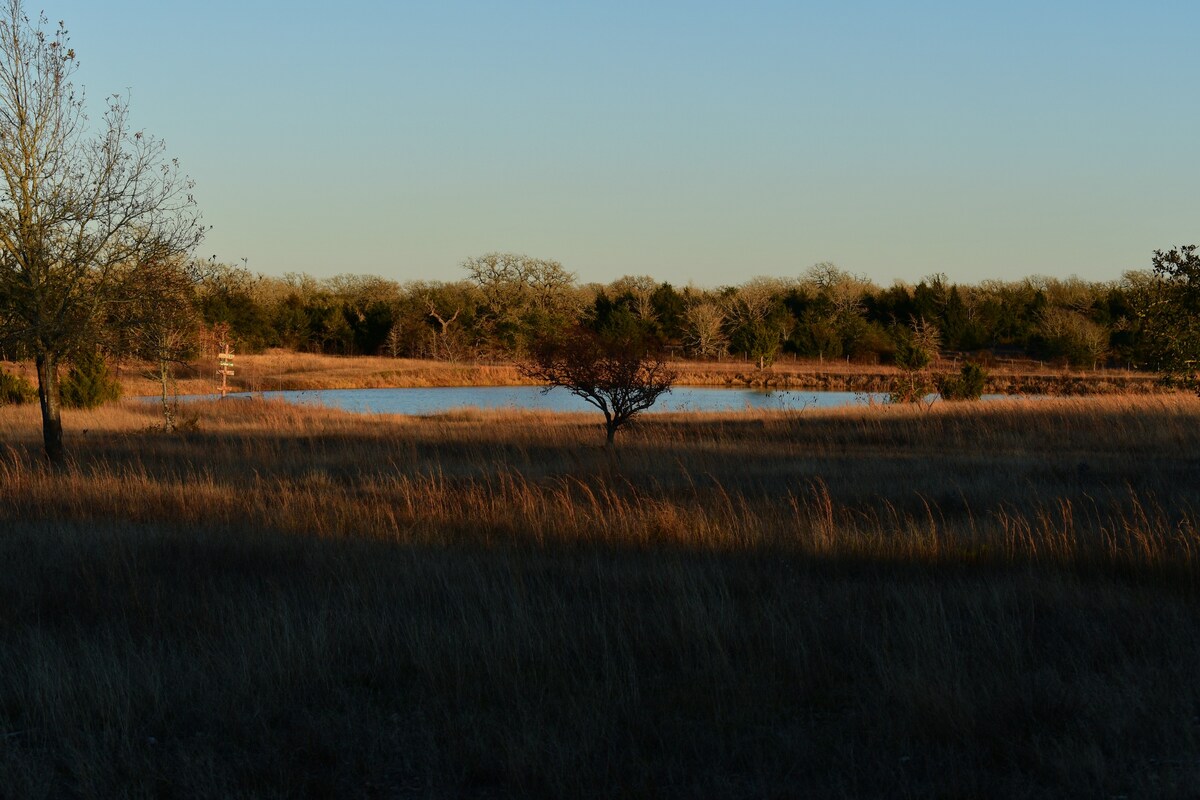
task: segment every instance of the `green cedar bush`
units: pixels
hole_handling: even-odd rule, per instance
[[[984,391],[988,373],[981,365],[971,362],[966,362],[962,367],[958,375],[942,376],[937,383],[942,399],[947,400],[978,400],[982,395]]]
[[[72,368],[60,385],[60,394],[62,405],[67,408],[95,408],[105,403],[117,400],[120,396],[120,385],[112,375],[102,355],[97,351],[80,353],[73,361]]]

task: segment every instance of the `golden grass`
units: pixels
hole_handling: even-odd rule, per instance
[[[10,507],[23,516],[235,523],[285,530],[427,542],[500,529],[539,541],[583,541],[643,547],[659,543],[718,549],[780,547],[815,553],[954,560],[983,553],[1012,560],[1069,560],[1082,555],[1119,562],[1191,564],[1195,532],[1188,457],[1200,443],[1196,399],[1182,396],[1122,396],[1031,401],[751,413],[662,415],[646,419],[626,435],[614,455],[598,447],[593,415],[466,410],[424,417],[365,415],[262,401],[199,402],[186,408],[198,418],[199,431],[179,438],[155,432],[155,407],[131,403],[67,415],[68,441],[77,465],[65,478],[40,470],[35,409],[8,409],[0,414],[0,438],[10,446],[0,474]]]
[[[757,413],[653,415],[620,436],[615,454],[602,448],[597,415],[464,410],[425,417],[363,415],[256,400],[195,403],[197,429],[177,436],[155,431],[156,407],[131,401],[65,416],[72,468],[60,475],[42,465],[35,409],[0,409],[0,608],[0,770],[14,796],[863,796],[1193,796],[1200,788],[1198,576],[1200,400],[1173,394]]]

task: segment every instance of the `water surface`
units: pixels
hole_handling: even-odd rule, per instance
[[[595,411],[595,407],[564,389],[554,388],[547,392],[536,386],[343,389],[241,393],[229,394],[231,398],[261,397],[267,399],[280,399],[297,404],[325,406],[354,412],[417,415],[433,414],[463,408],[560,411]],[[826,408],[883,402],[886,395],[879,393],[728,388],[677,387],[661,397],[647,413],[678,412],[682,411],[707,412],[750,410],[802,410],[810,408]]]

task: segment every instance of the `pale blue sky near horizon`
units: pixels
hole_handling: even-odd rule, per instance
[[[66,21],[82,64],[76,78],[92,100],[128,91],[134,124],[160,137],[192,177],[210,234],[198,253],[266,273],[373,274],[396,280],[458,280],[463,259],[493,250],[557,259],[586,283],[641,273],[678,284],[731,285],[755,275],[794,276],[826,260],[884,284],[940,272],[961,283],[1036,274],[1106,280],[1148,265],[1152,249],[1200,241],[1199,48],[1193,44],[1200,8],[1195,2],[641,2],[361,2],[342,5],[220,0],[188,6],[147,0],[26,0],[27,7]]]

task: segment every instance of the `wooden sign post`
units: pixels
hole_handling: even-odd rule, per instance
[[[234,363],[234,354],[232,349],[227,343],[222,342],[222,352],[218,353],[218,366],[217,374],[221,376],[221,381],[220,392],[222,399],[226,396],[228,389],[227,381],[228,377],[234,375],[233,367]]]

